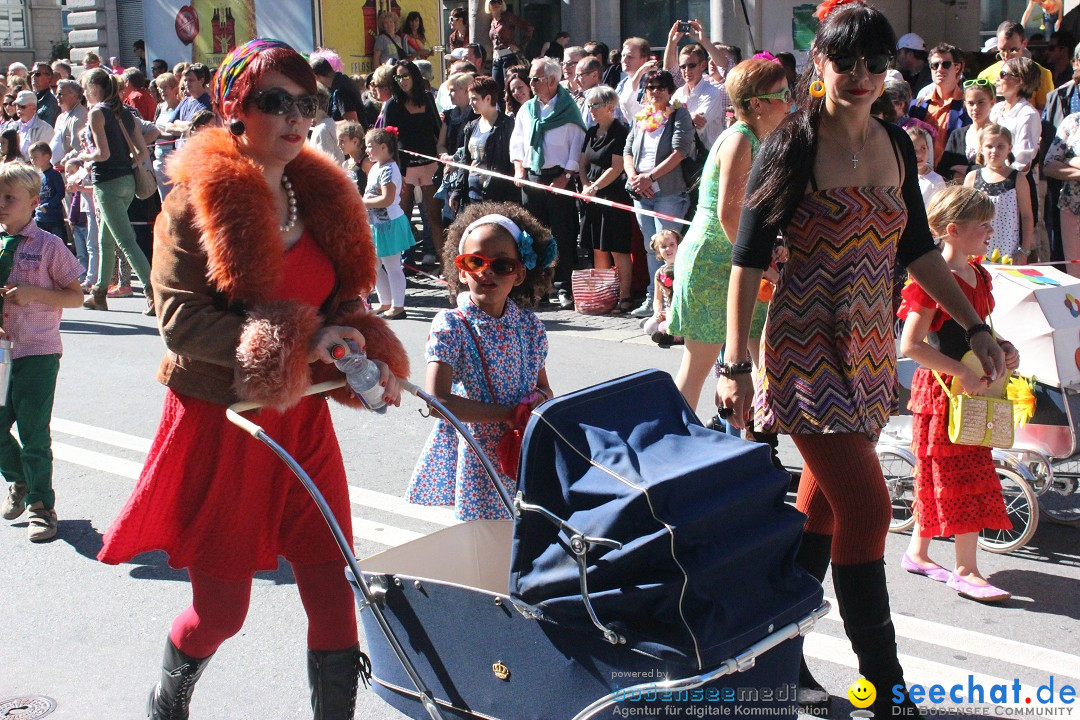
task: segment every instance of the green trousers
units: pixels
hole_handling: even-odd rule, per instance
[[[60,358],[59,354],[20,357],[12,362],[11,378],[6,404],[0,407],[0,472],[6,481],[23,483],[29,489],[25,500],[27,505],[42,501],[46,509],[53,509],[55,502],[55,494],[52,487],[53,460],[50,425]],[[12,424],[17,425],[19,436],[18,442],[11,434]]]
[[[94,184],[94,198],[101,215],[99,226],[98,287],[107,289],[113,275],[116,247],[121,249],[148,295],[150,291],[150,263],[137,243],[135,232],[128,217],[127,210],[134,197],[135,183],[133,174]]]

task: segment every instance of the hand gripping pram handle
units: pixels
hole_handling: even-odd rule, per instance
[[[364,577],[357,563],[350,538],[346,537],[322,494],[303,468],[254,421],[244,417],[239,413],[257,409],[262,405],[249,402],[238,402],[226,409],[227,419],[269,447],[294,473],[309,493],[326,521],[354,579],[364,598],[366,605],[372,612],[389,643],[416,688],[423,706],[432,720],[444,720],[433,698],[433,693],[429,690],[391,628],[376,597]],[[315,384],[308,388],[304,395],[320,394],[345,386],[344,379]],[[409,392],[431,402],[420,389],[407,381],[399,379],[401,386]]]

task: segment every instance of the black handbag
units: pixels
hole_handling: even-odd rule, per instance
[[[694,191],[697,187],[700,181],[708,154],[708,149],[695,131],[693,135],[694,139],[694,146],[692,154],[682,160],[680,166],[688,192]]]

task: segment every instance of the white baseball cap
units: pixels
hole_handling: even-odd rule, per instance
[[[468,55],[468,49],[465,47],[455,48],[450,54],[450,57],[455,60],[466,60]]]
[[[38,102],[36,94],[33,92],[28,90],[24,90],[19,92],[15,99],[15,103],[17,106],[30,105],[37,106]]]
[[[926,47],[923,38],[917,34],[913,33],[907,33],[900,37],[897,44],[897,49],[907,49],[919,52],[926,52]]]
[[[986,41],[983,46],[981,50],[984,53],[996,53],[998,50],[998,41],[996,36],[990,36]]]

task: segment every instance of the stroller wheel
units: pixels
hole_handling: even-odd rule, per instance
[[[1058,474],[1055,468],[1055,476],[1049,487],[1037,498],[1041,517],[1053,523],[1076,527],[1080,527],[1080,483],[1076,476]]]
[[[1001,482],[1002,494],[1005,504],[1006,513],[1013,526],[1010,530],[982,530],[978,540],[978,546],[989,552],[1002,554],[1011,552],[1024,546],[1034,534],[1038,523],[1037,500],[1033,491],[1027,482],[1013,471],[1002,467],[996,467],[997,473]]]
[[[892,519],[890,523],[890,532],[903,532],[910,529],[915,524],[914,506],[915,502],[914,479],[914,462],[909,452],[899,449],[879,448],[877,452],[892,506]]]

